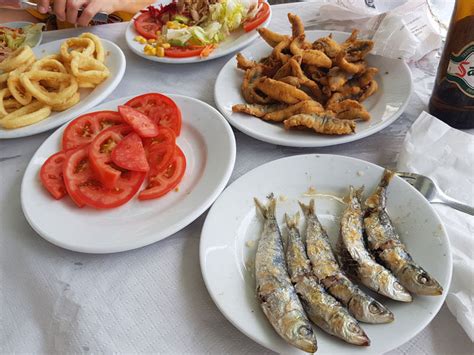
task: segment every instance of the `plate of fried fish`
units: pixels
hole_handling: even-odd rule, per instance
[[[233,126],[252,137],[270,143],[287,146],[304,147],[320,147],[350,142],[366,137],[379,131],[395,121],[403,112],[408,102],[412,88],[411,74],[408,65],[401,59],[393,59],[371,54],[374,44],[373,40],[362,38],[356,29],[351,33],[332,31],[306,31],[299,17],[290,13],[288,17],[291,27],[291,33],[285,34],[274,32],[266,28],[258,29],[261,40],[239,53],[223,67],[216,81],[214,94],[217,107]]]
[[[232,183],[219,197],[209,212],[202,231],[200,249],[200,260],[204,281],[213,300],[221,311],[234,326],[261,345],[279,353],[366,354],[379,354],[387,352],[410,340],[433,319],[443,304],[451,281],[452,263],[449,240],[439,217],[426,199],[410,185],[390,171],[365,161],[343,156],[310,154],[279,159],[256,168]]]

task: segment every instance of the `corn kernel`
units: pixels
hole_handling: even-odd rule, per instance
[[[154,39],[148,39],[148,41],[146,41],[150,44],[152,44],[156,42],[156,40]]]
[[[154,47],[148,44],[146,46],[145,44],[144,51],[148,51],[152,49],[153,47],[154,49]]]
[[[157,47],[156,50],[156,56],[160,57],[164,57],[165,53],[164,48],[162,47]]]
[[[157,30],[156,33],[156,34],[158,38],[161,34],[161,30]]]
[[[163,43],[161,46],[166,49],[170,48],[172,46],[168,43]]]
[[[140,38],[138,42],[141,44],[143,44],[147,43],[147,40],[144,38]]]
[[[144,38],[141,36],[136,36],[135,35],[134,40],[138,42],[142,40]]]

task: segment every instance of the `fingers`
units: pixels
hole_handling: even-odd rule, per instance
[[[65,21],[66,19],[66,4],[67,0],[55,0],[54,2],[53,9],[56,16],[60,21]]]
[[[87,3],[87,0],[69,0],[67,1],[66,10],[66,19],[68,23],[74,24],[76,23],[78,15],[78,11]]]
[[[38,0],[37,3],[37,9],[40,13],[45,14],[48,12],[49,4],[49,0]]]
[[[81,26],[87,26],[95,15],[101,10],[101,6],[100,1],[96,1],[92,0],[84,9],[81,15],[77,21],[77,24]]]

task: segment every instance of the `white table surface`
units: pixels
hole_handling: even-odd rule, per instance
[[[205,215],[180,232],[167,239],[141,249],[113,255],[87,255],[63,250],[43,240],[29,226],[22,213],[20,203],[20,185],[25,168],[37,148],[52,132],[47,132],[31,137],[0,142],[0,192],[1,308],[0,349],[1,353],[18,352],[73,353],[83,352],[242,353],[264,353],[268,351],[243,335],[222,316],[208,295],[200,272],[198,251],[200,232]],[[167,65],[150,62],[135,55],[128,49],[124,40],[125,24],[113,24],[88,29],[114,42],[122,48],[127,58],[127,70],[122,82],[107,100],[152,91],[189,95],[213,105],[213,86],[219,70],[231,56],[201,64],[185,65]],[[425,107],[427,96],[416,89],[406,113],[396,122],[379,133],[360,141],[333,147],[314,149],[285,148],[260,142],[235,131],[237,142],[237,159],[231,182],[251,169],[271,160],[291,155],[317,152],[353,156],[387,167],[395,166],[398,151],[406,132],[414,120]],[[473,352],[473,344],[444,305],[432,323],[413,339],[389,354],[467,354]],[[286,14],[290,11],[302,16],[305,21],[312,18],[317,10],[312,3],[274,5],[271,29],[287,28]],[[426,60],[410,65],[414,71],[415,88],[429,87],[432,83],[437,60]],[[60,39],[79,34],[82,28],[44,33],[44,42]]]

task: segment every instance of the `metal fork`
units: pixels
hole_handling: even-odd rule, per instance
[[[431,203],[444,204],[472,216],[474,215],[474,207],[464,204],[450,197],[443,193],[433,180],[428,177],[419,174],[406,172],[397,172],[396,174],[402,178],[406,181],[416,189]]]

